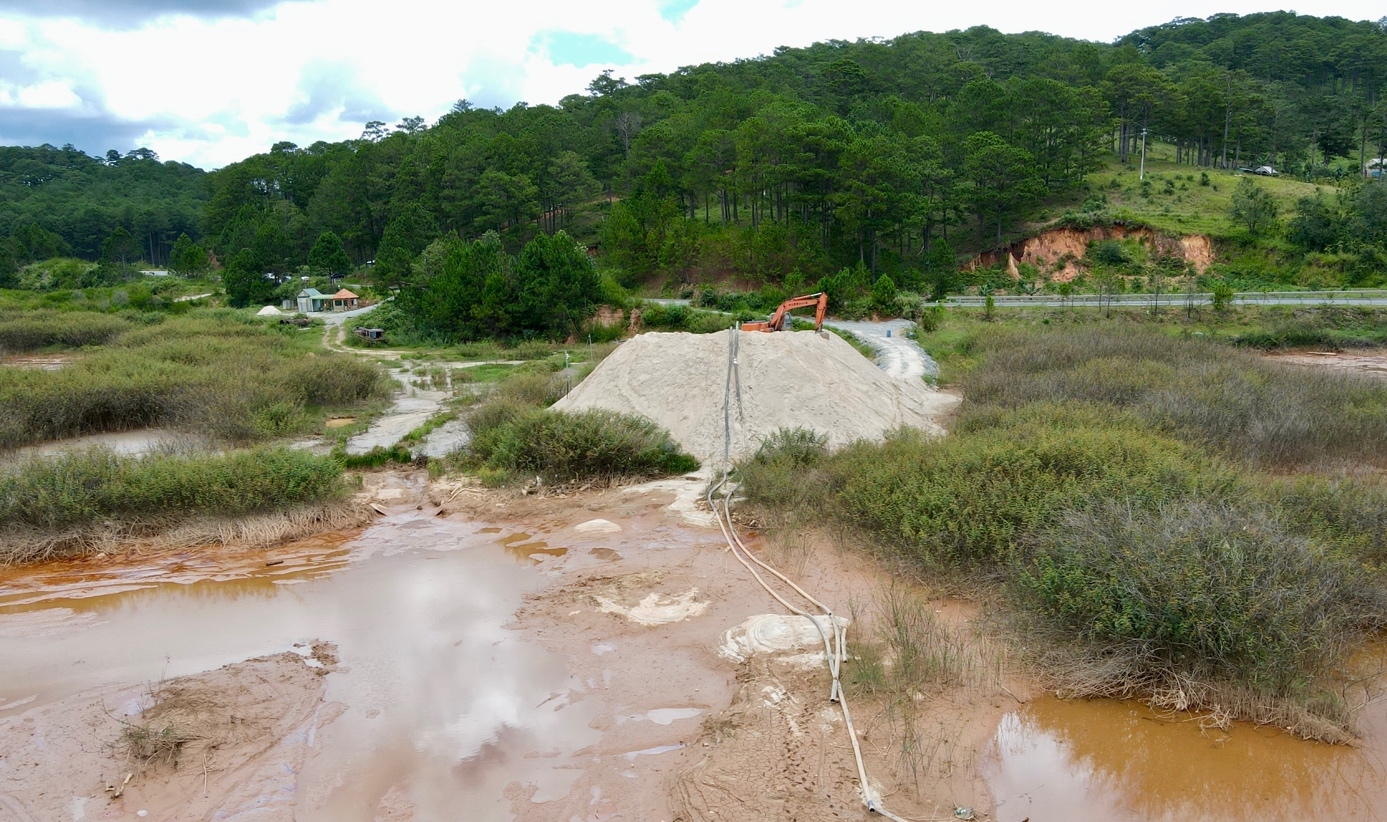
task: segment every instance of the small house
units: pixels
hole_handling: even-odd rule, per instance
[[[332,304],[332,310],[337,311],[353,310],[359,307],[359,297],[345,288],[333,294],[331,298]]]
[[[333,298],[323,294],[314,288],[310,287],[300,291],[297,296],[297,307],[299,312],[304,313],[322,312],[333,303]]]

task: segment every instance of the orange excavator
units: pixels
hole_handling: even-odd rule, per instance
[[[741,325],[742,331],[777,332],[785,329],[789,311],[798,308],[816,306],[814,331],[820,331],[825,317],[829,297],[825,291],[813,294],[794,297],[783,302],[779,305],[768,321],[760,322],[746,322]]]

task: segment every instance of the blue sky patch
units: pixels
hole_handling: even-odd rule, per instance
[[[686,13],[698,4],[699,0],[659,0],[659,11],[662,18],[672,23],[678,23]]]
[[[566,65],[581,67],[599,64],[612,65],[628,64],[635,61],[632,55],[615,43],[599,35],[561,31],[547,31],[535,36],[532,47],[541,45],[547,52],[551,61],[556,65]]]

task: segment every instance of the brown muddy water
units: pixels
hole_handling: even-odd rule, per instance
[[[602,736],[591,726],[600,701],[584,701],[588,686],[568,676],[562,658],[525,641],[506,626],[526,595],[546,582],[532,564],[559,551],[532,537],[482,525],[411,514],[391,516],[351,541],[341,535],[299,543],[289,551],[266,555],[193,555],[152,560],[133,567],[54,566],[41,573],[10,571],[0,575],[0,725],[33,708],[112,682],[154,682],[281,650],[315,638],[328,637],[338,645],[342,669],[328,677],[327,702],[348,706],[342,716],[318,730],[317,751],[296,779],[296,819],[371,820],[381,795],[394,785],[409,783],[416,819],[451,819],[464,806],[469,820],[511,819],[505,786],[516,782],[534,787],[533,803],[564,796],[585,767],[579,752]]]
[[[1230,822],[1309,819],[1387,820],[1387,703],[1380,699],[1366,708],[1361,725],[1365,741],[1359,748],[1303,742],[1273,728],[1236,724],[1228,731],[1201,728],[1196,716],[1159,714],[1141,703],[1100,700],[1063,701],[1046,696],[1005,715],[995,733],[984,773],[996,803],[995,818],[1001,822],[1149,820],[1226,820]]]
[[[643,514],[633,501],[605,519],[573,524],[535,518],[522,528],[413,511],[393,513],[358,535],[329,534],[268,552],[210,551],[135,559],[131,564],[74,563],[0,572],[0,728],[13,727],[27,713],[113,683],[154,682],[280,651],[317,639],[336,643],[341,665],[326,677],[325,720],[308,730],[312,754],[263,801],[307,822],[387,818],[495,820],[523,819],[658,819],[636,803],[667,792],[672,771],[661,764],[698,745],[698,727],[728,706],[733,669],[713,656],[712,639],[744,618],[731,587],[701,577],[711,614],[670,635],[639,626],[623,628],[576,595],[537,602],[531,596],[573,570],[596,573],[592,585],[612,584],[603,574],[617,563],[655,564],[658,554],[735,575],[706,530],[679,524],[677,516]],[[1066,820],[1269,820],[1317,818],[1387,821],[1387,703],[1379,699],[1363,713],[1364,744],[1355,748],[1310,744],[1266,728],[1201,729],[1194,719],[1158,715],[1140,704],[1038,698],[1002,716],[981,767],[999,822]],[[525,609],[551,638],[548,650],[513,625]],[[759,782],[785,776],[776,764],[750,771]],[[76,803],[92,790],[85,786],[59,785]],[[229,820],[262,818],[249,811],[224,814]]]

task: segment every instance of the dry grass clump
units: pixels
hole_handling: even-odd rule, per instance
[[[127,722],[122,729],[117,748],[131,764],[141,767],[162,764],[177,767],[178,759],[185,745],[202,738],[196,734],[171,722],[148,721],[141,723]]]
[[[168,425],[236,445],[304,432],[314,426],[314,409],[348,407],[387,396],[388,384],[378,367],[349,356],[316,353],[316,339],[291,328],[251,321],[234,312],[204,311],[124,333],[107,346],[56,372],[0,368],[0,404],[7,412],[0,419],[0,449],[69,436]]]
[[[876,631],[870,637],[854,637],[850,645],[855,658],[847,670],[850,684],[861,693],[904,695],[913,699],[915,695],[933,692],[952,686],[980,684],[987,679],[986,669],[976,645],[939,619],[929,602],[904,587],[891,586],[875,597],[872,621]]]
[[[1122,409],[1172,435],[1210,448],[1231,458],[1271,467],[1293,467],[1362,459],[1365,455],[1387,453],[1387,386],[1380,381],[1283,365],[1209,340],[1174,338],[1151,328],[1125,327],[1120,333],[1101,327],[999,331],[983,339],[984,363],[962,385],[972,409],[1011,410],[1038,402]]]
[[[375,516],[369,507],[349,501],[297,506],[287,510],[233,517],[199,516],[140,517],[127,520],[107,521],[58,530],[13,525],[0,528],[0,566],[21,564],[104,553],[109,555],[128,550],[149,551],[177,551],[206,546],[233,546],[250,549],[267,547],[324,532],[355,527],[370,521]]]
[[[875,596],[871,617],[873,631],[867,637],[858,633],[859,615],[854,613],[849,642],[850,659],[845,665],[845,684],[857,696],[867,696],[879,710],[877,716],[867,715],[861,720],[868,736],[887,735],[897,752],[899,773],[908,776],[918,789],[922,778],[942,776],[959,754],[959,723],[946,724],[931,706],[933,698],[963,689],[964,694],[998,687],[998,660],[990,645],[968,629],[951,626],[936,614],[932,604],[904,586],[891,586]]]
[[[124,318],[103,313],[43,310],[25,311],[0,311],[0,352],[29,352],[51,347],[78,348],[85,346],[106,344],[119,335],[132,329],[134,325]]]

